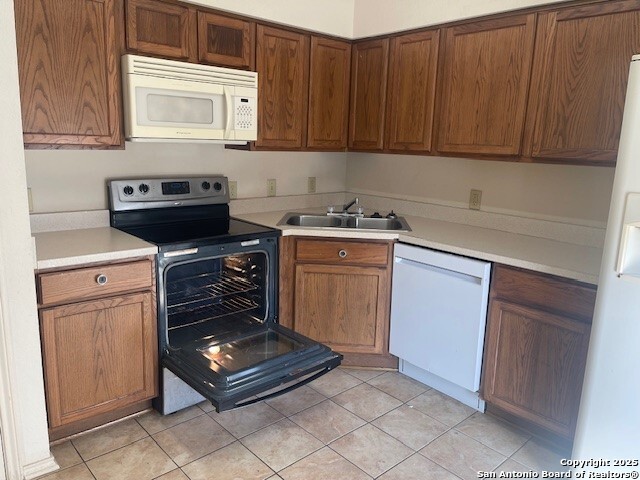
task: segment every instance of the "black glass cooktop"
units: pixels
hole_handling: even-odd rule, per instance
[[[159,246],[164,251],[169,247],[176,248],[186,248],[205,245],[211,245],[236,241],[242,241],[274,235],[277,230],[230,217],[229,222],[219,219],[209,221],[203,220],[139,226],[129,226],[115,227],[132,235]]]

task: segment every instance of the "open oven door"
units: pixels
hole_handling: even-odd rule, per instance
[[[168,369],[212,403],[218,412],[253,403],[284,393],[311,381],[340,365],[343,356],[326,346],[273,322],[267,322],[237,333],[221,337],[207,336],[194,341],[186,342],[180,347],[168,347],[163,353],[161,364]]]

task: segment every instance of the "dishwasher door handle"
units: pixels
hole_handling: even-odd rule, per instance
[[[395,256],[395,263],[437,273],[451,277],[457,278],[461,280],[480,285],[482,284],[483,278],[481,277],[471,275],[457,271],[444,268],[424,263],[409,259]]]

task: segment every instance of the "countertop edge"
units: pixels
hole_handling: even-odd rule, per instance
[[[598,282],[598,274],[555,265],[548,263],[511,255],[502,255],[464,246],[438,241],[420,236],[421,227],[417,225],[419,231],[403,232],[362,231],[341,229],[286,226],[279,225],[270,219],[271,217],[280,219],[284,212],[265,212],[267,213],[236,215],[236,217],[269,227],[281,230],[283,236],[313,236],[335,238],[393,240],[420,247],[430,248],[449,253],[470,257],[566,278],[597,286]],[[592,250],[596,247],[589,247],[546,239],[539,239],[540,242],[551,242],[559,247],[568,247],[578,249]],[[520,234],[488,229],[494,232],[499,232],[509,236],[519,236],[523,238],[536,238]],[[405,216],[412,227],[412,220],[419,220],[410,216]],[[467,227],[481,229],[481,227],[467,226]],[[429,221],[432,219],[423,219]]]
[[[414,219],[418,231],[404,232],[391,232],[376,230],[354,230],[285,226],[276,225],[283,212],[269,212],[261,214],[246,214],[233,216],[251,222],[280,230],[283,236],[311,236],[342,239],[383,240],[396,240],[408,244],[531,270],[578,281],[597,286],[598,278],[595,267],[598,253],[594,247],[588,247],[493,230],[485,229],[483,234],[493,240],[493,236],[500,233],[511,237],[526,243],[534,250],[530,253],[524,246],[523,255],[519,256],[517,248],[505,248],[506,254],[502,254],[494,248],[482,250],[482,242],[476,245],[472,242],[448,242],[447,236],[425,234],[425,225],[429,228],[441,228],[440,221],[407,217],[410,225]],[[37,270],[79,266],[85,264],[104,262],[158,254],[158,247],[142,240],[110,227],[102,227],[106,233],[100,233],[98,228],[84,231],[93,231],[94,238],[102,239],[102,235],[107,235],[108,241],[98,249],[85,248],[84,241],[68,236],[72,231],[82,235],[83,230],[68,231],[34,234],[36,238],[50,235],[71,238],[80,248],[74,251],[74,245],[67,245],[46,253],[44,258],[35,260]],[[549,261],[545,263],[541,245],[552,250],[557,247],[560,254],[565,252],[574,257],[578,254],[587,256],[585,271],[573,268],[572,262],[557,261],[558,253],[549,255]],[[481,227],[462,227],[457,224],[451,224],[452,231],[448,226],[444,232],[467,233],[467,229],[481,229]],[[36,247],[36,259],[40,248]],[[78,250],[83,253],[75,254]]]
[[[583,272],[558,267],[518,258],[498,255],[485,252],[427,240],[415,237],[400,235],[399,240],[400,242],[414,246],[423,247],[473,258],[525,269],[557,276],[586,283],[597,286],[598,280],[598,276]]]
[[[82,266],[80,265],[117,260],[154,255],[158,254],[158,248],[154,246],[150,247],[146,247],[108,252],[88,254],[42,260],[37,260],[37,270],[42,270],[56,268]]]

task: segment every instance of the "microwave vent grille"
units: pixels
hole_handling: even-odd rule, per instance
[[[253,72],[219,67],[181,62],[134,55],[124,55],[123,69],[125,74],[147,75],[182,80],[197,81],[201,82],[257,88],[257,73]]]

